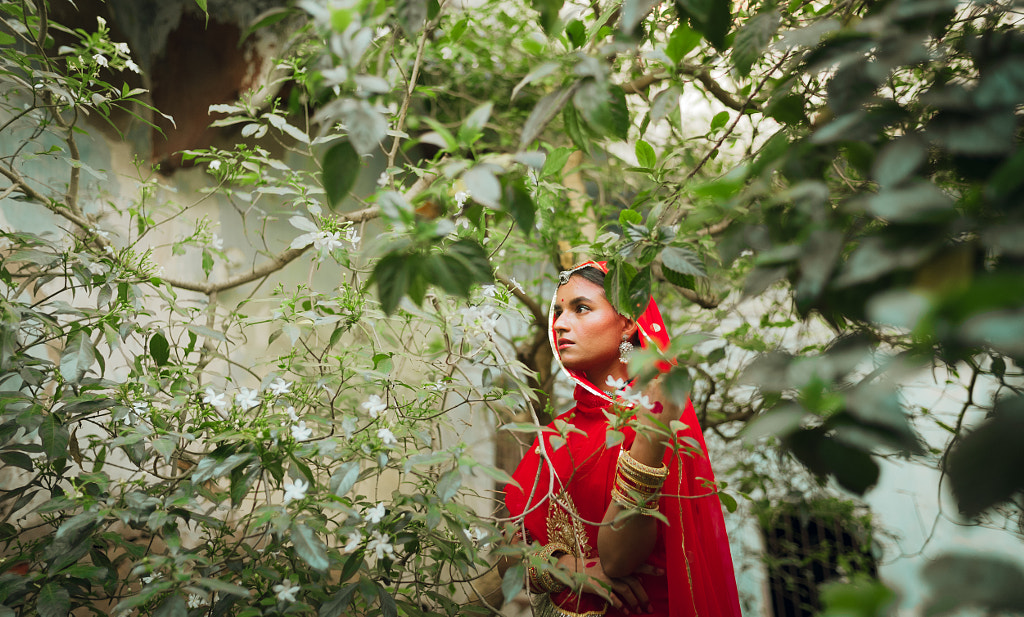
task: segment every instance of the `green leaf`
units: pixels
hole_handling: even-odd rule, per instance
[[[487,164],[477,165],[465,172],[462,176],[462,180],[473,200],[489,208],[496,209],[500,208],[501,188],[499,180],[497,179],[491,166]]]
[[[781,16],[776,8],[772,8],[766,11],[758,13],[752,17],[737,31],[732,50],[732,57],[734,65],[741,76],[745,77],[749,75],[751,67],[756,60],[761,57],[779,28]]]
[[[721,503],[726,509],[729,513],[733,513],[737,510],[738,505],[735,499],[730,494],[722,492],[718,492],[718,496]]]
[[[192,478],[192,482],[201,483],[213,479],[223,477],[239,466],[253,459],[255,456],[252,452],[236,453],[223,458],[215,455],[210,455],[200,460],[194,471]]]
[[[931,218],[935,215],[952,212],[954,204],[953,200],[941,190],[930,182],[920,181],[904,188],[883,190],[867,199],[867,210],[877,216],[890,221],[901,222],[908,222],[924,220]]]
[[[67,450],[69,443],[69,433],[66,427],[57,420],[53,414],[44,417],[38,429],[41,441],[48,460],[52,460],[67,456]]]
[[[520,149],[523,150],[536,139],[554,116],[562,109],[572,92],[572,88],[560,88],[542,98],[534,107],[524,126],[520,139]]]
[[[514,566],[507,569],[503,576],[501,587],[504,599],[504,604],[509,604],[518,594],[522,590],[524,585],[526,572],[525,565],[521,561]]]
[[[914,135],[908,135],[896,139],[886,145],[878,154],[872,167],[872,175],[882,188],[893,188],[905,181],[927,158],[927,144]]]
[[[522,179],[520,178],[508,183],[505,192],[505,207],[521,231],[528,236],[534,232],[536,216],[536,207],[531,196]]]
[[[398,613],[395,600],[387,590],[382,586],[378,584],[377,590],[383,617],[397,617]]]
[[[573,96],[573,103],[588,126],[594,133],[621,140],[627,139],[630,126],[630,119],[624,92],[621,87],[613,84],[602,83],[592,78],[586,78],[580,85]]]
[[[586,28],[582,22],[578,19],[573,19],[566,25],[565,32],[569,41],[573,47],[577,49],[584,46],[587,41],[586,32]]]
[[[562,111],[564,127],[565,131],[569,136],[575,146],[579,149],[585,152],[589,152],[589,139],[585,128],[582,123],[578,113],[572,105],[565,105]]]
[[[563,0],[531,0],[533,8],[540,13],[540,23],[546,34],[550,36],[555,35],[555,26],[558,24],[559,14],[563,4]]]
[[[623,32],[628,33],[632,33],[640,22],[644,20],[651,11],[660,2],[657,0],[624,0],[622,7],[622,15],[620,25]]]
[[[1004,556],[969,554],[946,554],[938,557],[923,568],[922,577],[931,589],[922,613],[926,617],[951,614],[1021,614],[1024,610],[1024,572],[1016,561]]]
[[[627,306],[628,314],[635,319],[642,314],[650,302],[651,298],[651,287],[652,281],[651,270],[648,266],[639,270],[630,282],[628,294],[628,299],[629,303]]]
[[[730,2],[717,0],[676,0],[676,7],[680,17],[688,19],[691,26],[698,31],[719,51],[724,51],[726,47],[726,36],[731,25]]]
[[[541,170],[540,177],[543,178],[553,177],[560,178],[565,170],[566,163],[575,149],[567,147],[560,147],[552,151],[546,156],[544,164]]]
[[[212,271],[214,264],[214,259],[212,253],[207,249],[205,247],[202,251],[202,256],[201,267],[207,278],[209,277]]]
[[[362,163],[358,153],[349,141],[340,141],[332,146],[325,154],[322,163],[322,182],[328,198],[329,205],[334,207],[350,192],[358,177]]]
[[[724,127],[729,119],[729,111],[719,111],[712,119],[709,128],[709,132],[713,132]]]
[[[149,352],[157,366],[163,366],[167,364],[170,354],[170,348],[167,339],[161,333],[157,332],[151,336],[149,343]]]
[[[458,136],[459,142],[469,147],[482,133],[486,124],[490,117],[493,107],[493,102],[487,102],[475,108],[463,122],[459,129]]]
[[[244,587],[225,581],[219,579],[201,578],[197,582],[199,585],[213,591],[242,597],[246,597],[250,595],[250,590]]]
[[[997,401],[993,415],[971,431],[962,436],[949,453],[945,466],[953,493],[960,510],[965,516],[974,517],[993,507],[1010,500],[1024,488],[1024,474],[1019,473],[1024,466],[1024,449],[1019,447],[1020,436],[1024,434],[1024,397],[1015,396]]]
[[[447,503],[455,496],[462,484],[462,475],[459,469],[455,468],[442,475],[437,484],[436,490],[439,498],[442,503]]]
[[[0,452],[0,459],[4,464],[20,468],[31,473],[34,469],[34,465],[30,456],[22,452],[7,451],[5,452]]]
[[[628,307],[630,303],[629,291],[631,282],[636,275],[636,269],[626,262],[610,261],[608,265],[609,270],[606,276],[604,284],[607,298],[616,308],[621,310],[620,307]]]
[[[635,152],[639,165],[644,168],[653,169],[657,163],[657,157],[653,148],[650,144],[643,140],[638,140],[635,146]]]
[[[346,585],[337,593],[331,596],[329,600],[321,604],[317,617],[340,617],[345,614],[350,603],[353,594],[359,584],[354,582]]]
[[[355,484],[358,478],[360,470],[359,463],[354,461],[350,461],[339,466],[332,475],[330,479],[330,489],[332,493],[339,497],[344,497],[352,488]]]
[[[188,613],[186,601],[180,593],[174,593],[166,598],[154,612],[152,617],[187,617]]]
[[[684,23],[678,23],[669,38],[665,51],[667,55],[676,65],[691,51],[699,45],[701,38],[701,34]]]
[[[376,264],[373,274],[373,279],[377,285],[379,299],[386,314],[390,315],[394,313],[402,299],[408,291],[413,279],[417,274],[415,270],[417,262],[406,258],[406,253],[388,253]]]
[[[42,587],[37,598],[36,607],[39,617],[66,617],[69,615],[71,606],[70,597],[68,591],[57,582],[53,581],[48,583]]]
[[[689,249],[675,246],[669,246],[664,249],[661,254],[662,262],[664,267],[678,274],[699,277],[706,277],[707,275],[705,268],[698,255]]]
[[[298,555],[310,566],[316,570],[323,571],[327,569],[330,563],[327,556],[326,547],[310,528],[305,523],[294,522],[291,526],[291,539]]]
[[[95,349],[85,330],[79,330],[70,339],[62,354],[60,362],[60,371],[63,378],[67,381],[75,383],[80,382],[95,360]]]
[[[643,217],[640,212],[630,209],[625,209],[620,212],[619,217],[619,222],[621,226],[625,226],[628,224],[639,225],[643,225]]]

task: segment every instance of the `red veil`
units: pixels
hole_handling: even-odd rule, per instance
[[[543,440],[535,440],[512,477],[519,483],[506,486],[506,504],[513,517],[521,517],[527,540],[547,544],[556,533],[559,540],[574,533],[571,544],[589,558],[597,556],[597,531],[608,505],[619,449],[629,448],[635,435],[631,428],[610,429],[604,412],[615,399],[580,374],[561,365],[553,330],[554,310],[549,311],[549,333],[559,366],[576,384],[574,396],[577,405],[544,429]],[[681,420],[687,427],[677,433],[677,440],[689,454],[678,455],[667,447],[664,461],[670,470],[659,506],[670,524],[659,523],[659,542],[647,562],[666,571],[665,576],[638,575],[655,608],[654,615],[669,617],[741,617],[729,545],[703,436],[692,404],[688,401]],[[555,615],[575,616],[620,615],[615,609],[596,596],[565,591],[551,596]],[[669,344],[669,335],[653,298],[637,322],[644,348],[652,342],[663,351]],[[590,266],[607,273],[606,263],[590,261],[577,266],[573,271]],[[565,529],[568,520],[579,521],[572,529]]]

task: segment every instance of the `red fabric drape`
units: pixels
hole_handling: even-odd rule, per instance
[[[720,503],[715,491],[714,478],[702,434],[692,405],[688,403],[681,420],[687,426],[676,435],[679,453],[667,447],[664,462],[670,468],[659,507],[670,523],[659,523],[657,545],[647,562],[666,571],[665,576],[641,575],[641,581],[652,602],[655,617],[740,617],[737,589]],[[613,399],[582,376],[562,368],[577,384],[574,395],[577,406],[557,418],[531,446],[513,476],[519,486],[511,484],[506,487],[506,504],[512,516],[521,517],[529,537],[545,545],[548,541],[548,512],[551,499],[563,489],[578,510],[593,558],[597,553],[597,529],[609,504],[616,463],[621,448],[630,448],[634,437],[632,429],[622,427],[621,443],[610,428],[605,413]],[[653,342],[661,349],[666,349],[669,339],[658,308],[653,300],[638,321],[643,346]],[[577,613],[600,610],[606,604],[600,597],[585,595],[581,598],[565,591],[551,599],[566,612]],[[573,428],[560,436],[556,427],[562,421]],[[593,266],[608,272],[602,262],[589,262],[578,267]],[[606,614],[619,615],[610,605]]]

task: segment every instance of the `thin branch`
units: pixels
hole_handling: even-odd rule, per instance
[[[424,53],[427,40],[433,28],[425,24],[422,29],[412,70],[407,83],[406,91],[395,127],[395,134],[388,157],[388,167],[393,167],[400,144],[402,131],[412,96],[415,90],[417,80]],[[436,20],[440,19],[443,12],[439,11]],[[441,1],[442,8],[445,2]]]

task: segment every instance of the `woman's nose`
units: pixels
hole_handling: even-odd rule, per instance
[[[553,329],[557,332],[564,332],[569,331],[564,318],[566,314],[562,313],[555,318],[553,325]]]

